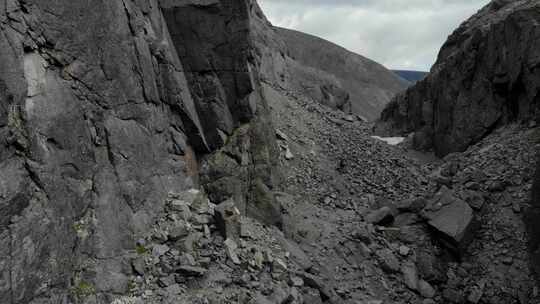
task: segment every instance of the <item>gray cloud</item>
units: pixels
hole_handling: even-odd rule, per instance
[[[489,0],[258,0],[270,21],[275,25],[291,28],[322,37],[381,63],[390,68],[405,69],[428,70],[435,60],[440,47],[450,33],[463,21],[489,2]]]

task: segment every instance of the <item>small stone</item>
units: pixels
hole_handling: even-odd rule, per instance
[[[472,208],[475,210],[481,210],[485,202],[485,200],[483,196],[480,192],[467,190],[469,191],[464,191],[461,195],[461,196],[470,206]]]
[[[132,263],[132,267],[136,274],[143,276],[145,273],[145,263],[143,259],[141,258],[137,258],[133,260],[132,259],[131,265]]]
[[[203,233],[198,232],[194,232],[192,233],[191,233],[184,239],[183,244],[185,251],[190,252],[194,252],[197,247],[199,243],[199,242],[203,236]]]
[[[179,284],[174,284],[167,287],[166,290],[169,295],[177,295],[182,293],[182,289]]]
[[[485,284],[485,282],[481,282],[478,286],[473,287],[473,288],[469,295],[467,299],[469,303],[478,304],[483,296]]]
[[[443,298],[447,301],[443,303],[462,303],[464,300],[463,296],[460,292],[453,289],[448,288],[443,291]]]
[[[520,213],[521,211],[521,207],[519,203],[518,202],[514,202],[512,205],[512,208],[515,213]]]
[[[366,221],[369,223],[380,225],[385,225],[389,224],[394,220],[394,216],[391,209],[388,207],[383,207],[379,209],[371,212],[366,216]]]
[[[195,259],[192,254],[186,253],[184,253],[178,258],[181,265],[189,266],[193,266],[197,264],[196,263]]]
[[[411,198],[404,200],[401,201],[395,204],[396,207],[399,211],[404,212],[418,212],[422,210],[426,205],[427,203],[426,199],[421,197],[416,197],[418,198]]]
[[[503,264],[508,265],[514,264],[513,263],[513,258],[511,257],[507,257],[502,260]]]
[[[272,270],[275,272],[286,272],[288,268],[286,263],[282,260],[278,258],[275,258],[273,261],[272,266]]]
[[[433,181],[440,185],[449,186],[451,186],[452,182],[452,179],[446,176],[445,176],[441,173],[442,171],[443,170],[439,169],[430,174],[428,177]]]
[[[278,129],[276,129],[276,136],[279,140],[288,141],[289,141],[289,138],[285,133]]]
[[[344,119],[349,122],[354,122],[355,120],[354,116],[352,115],[346,115]]]
[[[195,216],[195,224],[202,225],[206,225],[211,223],[211,221],[210,216],[203,214],[199,214]]]
[[[228,257],[230,258],[233,263],[238,265],[242,263],[241,262],[237,254],[236,255],[236,250],[238,247],[237,243],[233,240],[229,238],[224,242],[224,243]]]
[[[168,239],[172,241],[175,241],[180,239],[188,235],[189,233],[187,228],[184,223],[180,222],[178,222],[175,226],[168,231]]]
[[[399,251],[400,255],[404,256],[408,256],[410,252],[410,248],[406,246],[403,245],[399,247]]]
[[[421,281],[418,281],[418,291],[423,297],[428,298],[433,298],[435,295],[435,289],[427,282],[423,280],[419,280]]]
[[[467,182],[465,185],[466,188],[472,190],[479,190],[480,188],[480,184],[476,182]]]
[[[494,181],[489,184],[488,189],[491,192],[501,192],[505,190],[505,183],[501,181]]]
[[[326,284],[318,277],[314,275],[305,272],[298,273],[298,274],[304,281],[305,285],[313,288],[318,290],[320,292],[321,298],[331,299],[334,295],[334,293],[332,289],[328,288],[327,284]]]
[[[278,258],[275,258],[272,263],[272,277],[275,279],[282,280],[287,272],[288,268],[286,263],[282,260]]]
[[[391,250],[387,249],[382,249],[377,251],[376,250],[376,255],[378,258],[382,268],[385,272],[392,273],[397,273],[400,269],[400,264],[398,260]]]
[[[167,287],[171,285],[175,284],[175,279],[173,275],[169,275],[171,276],[163,277],[158,279],[158,285],[163,288]]]
[[[177,212],[181,217],[183,219],[187,221],[190,219],[192,214],[190,208],[190,204],[184,201],[176,200],[171,202],[171,210]]]
[[[404,282],[407,287],[412,290],[417,290],[419,285],[417,269],[414,263],[406,263],[402,265],[401,269],[403,276]]]
[[[254,263],[258,268],[262,268],[262,267],[264,263],[264,258],[263,254],[259,251],[257,250],[254,255]]]
[[[216,224],[221,233],[224,238],[230,238],[237,239],[240,234],[240,216],[241,214],[235,203],[233,199],[230,199],[216,206],[215,210],[215,214]]]
[[[252,233],[250,228],[252,228],[247,224],[249,223],[244,222],[240,222],[240,237],[245,238],[250,238]]]
[[[211,231],[208,225],[204,225],[203,228],[204,235],[207,239],[211,238]]]
[[[213,260],[209,257],[201,257],[198,261],[198,263],[203,267],[207,267],[205,268],[209,267],[212,261]]]
[[[291,276],[289,281],[289,285],[297,287],[300,287],[304,285],[304,283],[303,279],[297,276]]]
[[[152,250],[152,255],[156,257],[159,257],[163,255],[167,252],[168,252],[170,248],[166,245],[162,244],[164,245],[155,245]]]
[[[203,276],[206,272],[207,270],[201,267],[189,266],[181,266],[176,269],[176,272],[186,276]]]
[[[370,231],[370,226],[371,228],[374,226],[370,225],[359,225],[354,233],[353,237],[368,245],[372,243],[372,235]]]
[[[285,158],[286,160],[290,160],[294,159],[294,156],[289,147],[287,147],[286,150],[285,154]]]

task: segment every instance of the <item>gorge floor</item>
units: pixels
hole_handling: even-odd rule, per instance
[[[240,214],[230,202],[212,206],[198,191],[170,195],[165,210],[146,239],[138,241],[139,251],[130,256],[134,274],[131,280],[133,297],[120,299],[116,304],[127,303],[335,303],[367,304],[400,303],[424,304],[437,303],[539,303],[538,293],[528,267],[527,240],[521,215],[528,205],[534,164],[534,146],[538,139],[539,129],[515,125],[501,129],[467,151],[450,155],[441,160],[419,152],[408,151],[406,145],[392,146],[371,137],[371,125],[281,89],[264,86],[264,92],[270,103],[278,141],[282,151],[280,159],[283,172],[282,193],[276,193],[285,219],[281,230],[272,226],[265,226]],[[449,206],[462,202],[470,206],[478,223],[477,229],[463,232],[471,239],[463,251],[457,254],[444,245],[445,238],[432,227],[421,210],[443,200]],[[462,216],[458,211],[454,218],[443,218],[452,224]]]
[[[279,89],[265,88],[273,107],[274,119],[289,139],[282,141],[283,151],[290,151],[294,157],[288,160],[284,157],[287,179],[285,183],[288,193],[295,194],[294,199],[285,209],[288,213],[290,226],[285,229],[287,236],[299,243],[312,259],[314,267],[342,299],[348,299],[355,303],[447,303],[538,303],[538,293],[528,266],[527,240],[521,216],[528,206],[535,159],[535,145],[539,142],[538,129],[519,125],[502,128],[465,152],[453,154],[441,160],[420,152],[410,151],[402,146],[395,147],[371,138],[371,125],[356,120],[289,93],[280,95]],[[472,241],[461,259],[457,259],[448,252],[417,213],[396,211],[399,202],[411,198],[424,198],[430,201],[439,188],[447,186],[452,188],[456,197],[460,197],[476,209],[475,216],[479,222],[479,229],[471,233]],[[368,224],[370,211],[389,206],[395,216],[393,224],[380,226]],[[434,297],[416,282],[407,283],[412,267],[413,280],[427,280],[436,290]],[[386,265],[398,259],[400,265]],[[442,176],[436,173],[441,167],[445,172]],[[469,197],[479,197],[480,205]]]

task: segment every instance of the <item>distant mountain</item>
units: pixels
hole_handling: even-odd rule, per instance
[[[417,71],[403,70],[391,70],[400,77],[413,84],[423,79],[427,76],[428,72]]]
[[[396,94],[407,88],[409,83],[405,81],[380,64],[321,38],[293,30],[275,27],[276,34],[285,44],[285,53],[289,73],[292,77],[289,81],[289,86],[296,91],[300,91],[320,102],[335,108],[339,108],[345,112],[362,116],[369,120],[375,120],[382,110]]]

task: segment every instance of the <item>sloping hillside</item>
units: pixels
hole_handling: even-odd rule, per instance
[[[393,72],[397,74],[400,77],[406,80],[410,83],[413,84],[423,79],[427,76],[428,72],[417,71],[405,70],[393,70]]]
[[[350,102],[343,111],[359,115],[371,120],[375,119],[393,96],[407,87],[407,83],[381,65],[371,60],[318,37],[292,30],[276,27],[277,35],[285,41],[287,56],[293,60],[291,67],[291,73],[298,89],[308,91],[316,91],[327,83],[343,90],[345,94],[349,95]],[[324,96],[325,88],[321,88]]]

